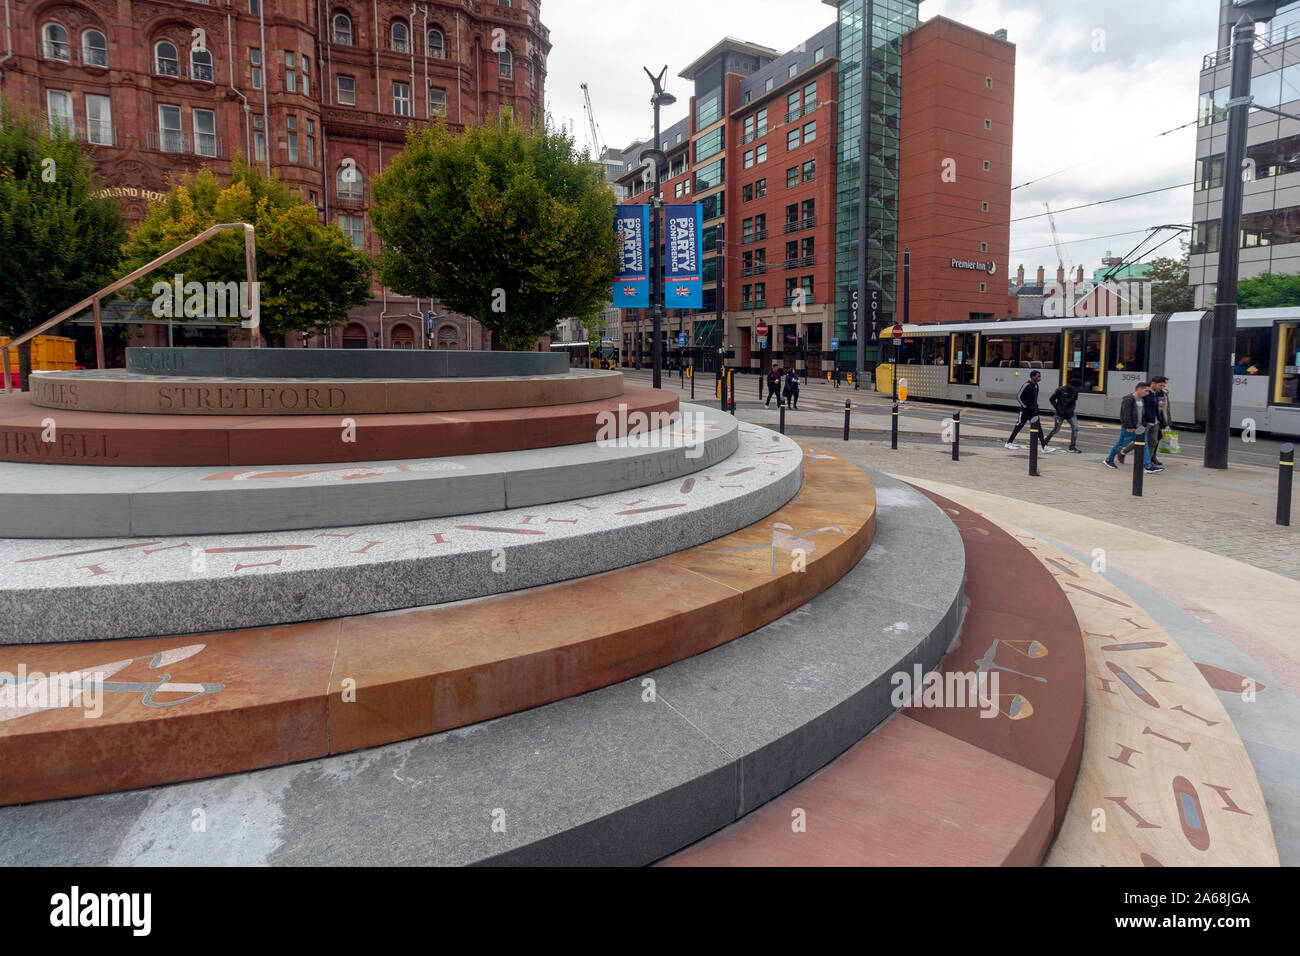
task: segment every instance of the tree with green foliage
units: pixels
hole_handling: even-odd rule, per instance
[[[1189,271],[1188,246],[1184,241],[1180,258],[1161,257],[1152,260],[1144,277],[1152,281],[1152,307],[1154,312],[1171,312],[1190,311],[1195,308],[1195,290],[1190,286]]]
[[[0,311],[0,332],[12,338],[28,331],[115,279],[125,234],[117,201],[96,196],[99,187],[87,149],[61,128],[52,129],[43,118],[17,114],[0,97],[0,270],[4,288]],[[21,387],[27,388],[31,359],[30,342],[17,347]]]
[[[619,252],[612,226],[615,200],[600,167],[577,153],[571,135],[548,126],[528,131],[503,114],[497,122],[453,133],[442,122],[409,134],[405,150],[372,185],[371,220],[384,245],[379,262],[380,280],[400,294],[439,299],[451,309],[476,319],[511,349],[528,349],[567,316],[586,320],[608,301]]]
[[[303,331],[316,335],[347,323],[347,310],[364,304],[369,298],[373,264],[363,250],[354,249],[348,237],[335,225],[321,225],[316,208],[273,177],[268,177],[236,155],[231,181],[223,187],[207,168],[174,183],[165,197],[151,206],[145,220],[132,231],[126,250],[129,268],[138,268],[217,223],[247,222],[255,227],[256,263],[260,295],[260,330],[270,345],[284,346],[288,335]],[[136,282],[136,296],[152,301],[155,282],[170,283],[175,274],[182,274],[184,283],[241,282],[246,276],[243,232],[233,230],[216,236]],[[236,313],[229,322],[240,321]]]
[[[1300,306],[1300,274],[1287,274],[1264,273],[1258,276],[1239,281],[1238,286],[1238,303],[1240,307],[1247,308],[1286,307]]]

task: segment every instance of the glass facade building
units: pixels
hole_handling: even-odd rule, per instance
[[[918,0],[840,0],[838,7],[838,44],[840,60],[836,210],[836,294],[835,327],[840,346],[838,358],[848,364],[856,360],[856,348],[850,345],[850,299],[859,282],[859,237],[861,152],[864,45],[869,52],[870,127],[866,145],[868,168],[866,250],[867,288],[881,291],[882,324],[894,321],[898,246],[899,121],[901,104],[902,35],[918,26]],[[866,353],[867,369],[872,368],[877,353],[868,340]],[[864,310],[868,296],[861,295]]]

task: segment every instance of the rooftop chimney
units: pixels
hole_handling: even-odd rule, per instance
[[[1040,287],[1044,284],[1045,278],[1044,268],[1040,265],[1037,270],[1037,283]]]
[[[1018,268],[1017,273],[1017,286],[1024,286],[1024,267],[1022,263]]]
[[[1059,264],[1057,272],[1057,284],[1063,286],[1065,281],[1065,267],[1061,264]]]
[[[1081,264],[1077,269],[1076,278],[1076,284],[1082,284],[1084,280],[1084,270]]]

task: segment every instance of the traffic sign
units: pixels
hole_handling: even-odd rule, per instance
[[[678,343],[679,347],[685,347],[686,341],[686,336],[684,332],[680,332],[678,338]]]
[[[765,335],[760,335],[758,339],[758,348],[763,349],[767,347],[767,339]]]
[[[768,329],[766,322],[761,320],[760,320],[756,327],[757,334],[761,337],[766,337]]]
[[[901,339],[903,336],[903,326],[900,324],[894,324],[892,331],[892,335],[895,340]]]
[[[839,341],[837,337],[833,337],[831,340],[831,351],[838,350],[839,345]]]

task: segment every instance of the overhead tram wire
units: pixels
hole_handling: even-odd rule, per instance
[[[1096,156],[1065,168],[1039,176],[1011,188],[1012,192],[1047,179],[1109,157],[1186,128],[1199,122],[1199,117],[1181,125],[1162,132],[1143,140],[1131,143],[1110,152]]]

